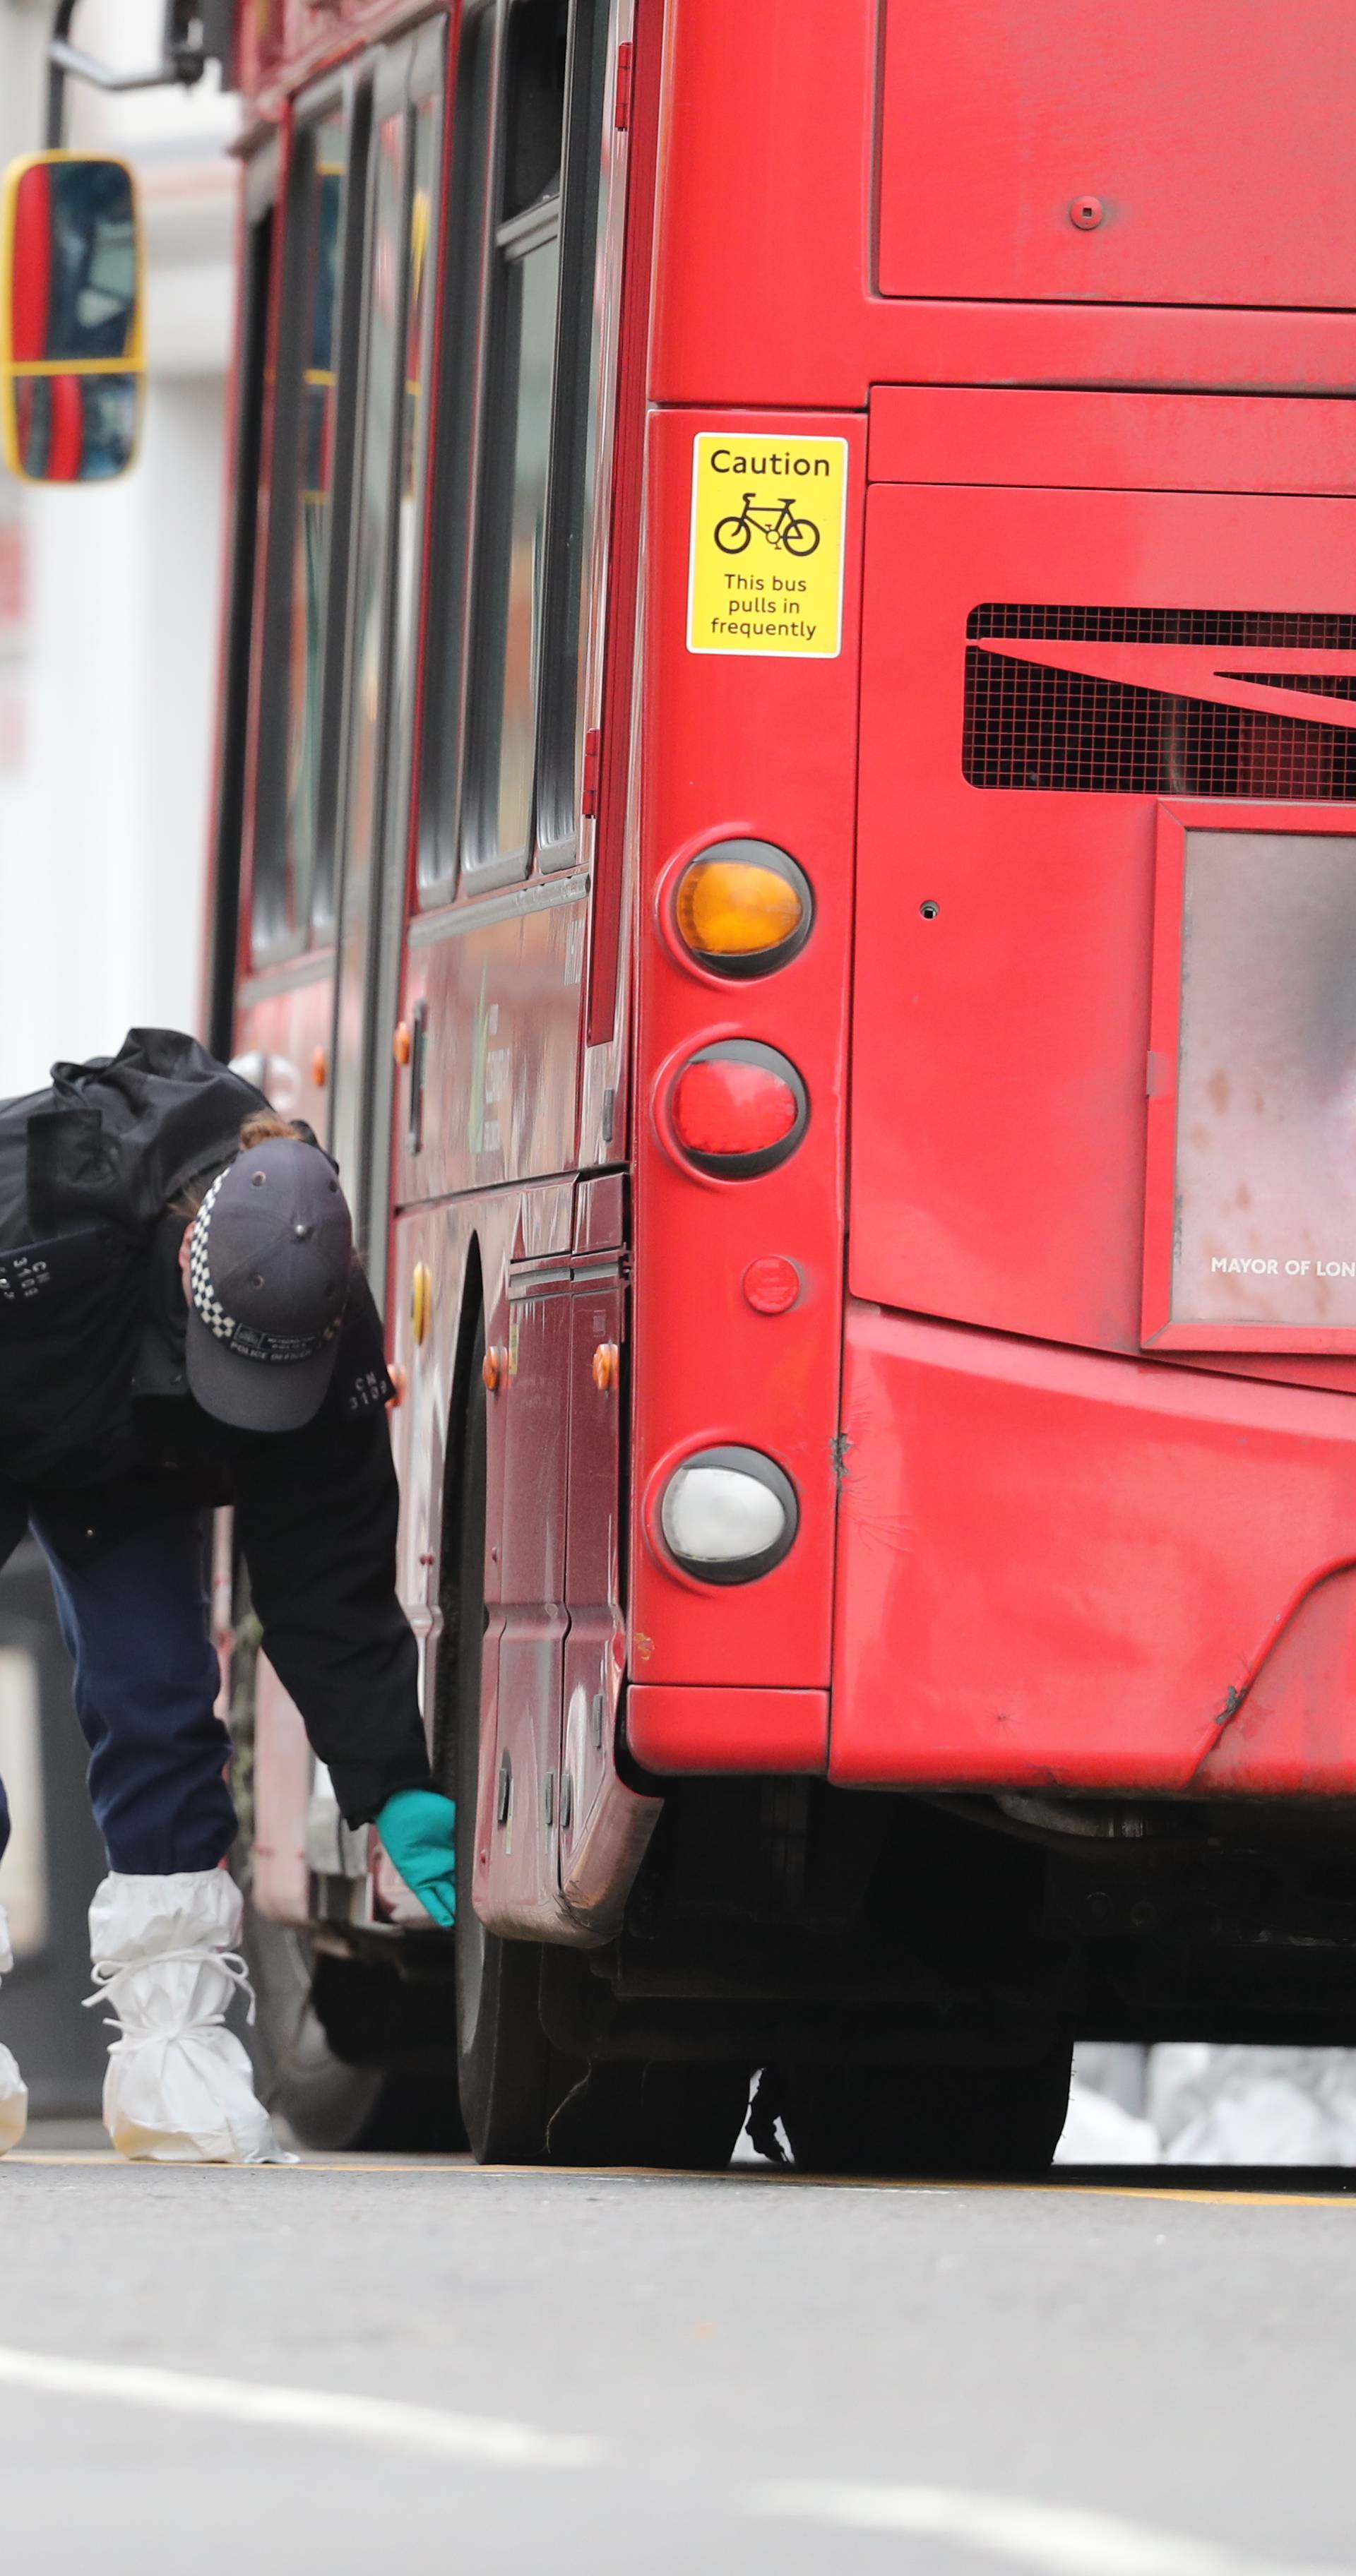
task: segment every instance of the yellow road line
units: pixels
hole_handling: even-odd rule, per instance
[[[1068,2199],[1088,2197],[1240,2207],[1356,2208],[1356,2183],[1350,2193],[1261,2188],[1124,2183],[973,2181],[948,2178],[813,2176],[775,2168],[734,2167],[722,2174],[695,2174],[687,2170],[655,2167],[476,2164],[467,2156],[427,2157],[314,2156],[293,2165],[221,2166],[206,2169],[257,2174],[434,2175],[488,2180],[510,2176],[598,2182],[611,2180],[678,2181],[758,2187],[896,2192],[1019,2194]],[[4,2159],[5,2164],[41,2167],[110,2167],[124,2162],[111,2149],[53,2150],[20,2148]],[[176,2169],[202,2171],[204,2167],[184,2166]]]
[[[1356,2185],[1350,2193],[1327,2193],[1274,2189],[1231,2189],[1226,2187],[1148,2186],[1097,2184],[1027,2186],[1050,2192],[1064,2191],[1071,2196],[1098,2196],[1242,2206],[1295,2206],[1356,2207]]]
[[[24,2149],[12,2150],[3,2160],[4,2164],[46,2166],[86,2165],[95,2166],[120,2162],[111,2148],[102,2150],[36,2150]]]

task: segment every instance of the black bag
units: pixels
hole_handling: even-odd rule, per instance
[[[234,1152],[242,1119],[267,1106],[262,1094],[216,1061],[195,1039],[173,1031],[133,1030],[115,1057],[54,1066],[48,1089],[0,1104],[0,1479],[21,1489],[85,1484],[126,1472],[134,1460],[131,1384],[144,1317],[149,1249],[155,1225],[184,1183]]]

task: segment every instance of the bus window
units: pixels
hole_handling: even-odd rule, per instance
[[[419,811],[418,884],[421,904],[427,907],[447,901],[456,876],[462,754],[478,397],[479,324],[493,91],[495,14],[492,5],[466,17],[459,42],[451,124],[447,235],[448,259],[442,338],[439,457],[434,494],[433,551],[439,567],[435,609],[429,625],[426,686],[428,715],[422,729],[422,772]]]
[[[403,928],[427,431],[425,399],[434,317],[442,73],[441,30],[406,57],[395,56],[378,78],[365,263],[362,405],[355,487],[352,636],[348,688],[346,795],[341,834],[340,929],[333,1103],[334,1139],[370,1258],[381,1271],[381,1228],[372,1220],[385,1206],[392,1080],[389,1034],[395,1015]],[[398,81],[400,107],[385,113],[382,99]]]
[[[506,32],[502,217],[509,221],[559,194],[564,126],[569,11],[566,0],[512,0]]]
[[[497,733],[495,849],[502,858],[518,857],[526,867],[530,841],[546,492],[559,260],[558,238],[554,235],[511,252],[507,264],[509,314],[503,333],[506,405],[515,420],[507,554],[499,600],[498,664],[501,675],[497,704],[489,712]]]
[[[328,884],[317,863],[321,842],[321,744],[332,559],[339,354],[340,285],[348,175],[346,119],[336,111],[300,133],[290,219],[294,234],[289,345],[300,375],[280,390],[274,586],[269,622],[280,685],[262,709],[253,929],[256,953],[304,930],[312,901],[322,922],[330,912]]]
[[[428,703],[419,822],[418,886],[424,906],[447,901],[458,863],[482,885],[526,875],[535,857],[547,869],[571,864],[575,847],[584,566],[592,549],[603,313],[596,286],[601,218],[600,158],[610,0],[514,0],[467,16],[459,53],[448,229],[452,258],[448,283],[435,545],[442,576],[428,646]],[[504,20],[497,137],[492,128],[495,25]]]
[[[596,459],[598,324],[594,283],[597,249],[601,104],[608,10],[603,0],[515,0],[506,22],[499,192],[487,375],[487,420],[506,425],[507,436],[486,438],[473,672],[480,699],[473,707],[463,862],[503,877],[526,873],[535,855],[546,866],[569,864],[574,851],[580,658],[581,568],[589,538],[590,487]]]
[[[487,438],[474,676],[480,693],[473,723],[472,782],[465,856],[468,867],[493,867],[497,877],[525,874],[530,866],[537,698],[545,569],[545,523],[558,305],[561,153],[564,130],[568,0],[516,0],[507,20],[504,60],[500,197],[492,294],[492,340],[487,393],[489,422],[503,424],[503,436]]]
[[[222,1058],[231,1054],[234,1017],[248,700],[256,575],[255,538],[262,467],[270,291],[273,269],[277,150],[272,142],[252,158],[246,174],[246,228],[242,290],[236,430],[236,471],[229,555],[230,610],[220,715],[213,907],[208,984],[209,1043]]]
[[[605,211],[601,187],[601,142],[609,11],[596,0],[578,0],[573,42],[565,204],[561,252],[564,309],[575,317],[573,331],[562,343],[553,432],[549,548],[552,575],[545,598],[536,784],[537,863],[544,868],[568,865],[574,857],[578,813],[582,682],[591,603],[583,576],[593,549],[605,300],[596,287]]]
[[[371,914],[383,782],[387,641],[386,609],[395,500],[394,470],[401,411],[397,383],[406,265],[404,253],[406,114],[403,107],[377,124],[372,148],[371,199],[365,261],[363,415],[356,469],[353,620],[348,696],[347,781],[343,829],[338,1010],[335,1053],[333,1147],[353,1191],[360,1169]]]
[[[410,752],[412,745],[423,492],[426,483],[427,399],[435,299],[431,290],[436,247],[437,192],[441,99],[430,95],[416,102],[413,113],[404,346],[405,350],[399,438],[400,458],[395,556],[395,623],[392,686],[391,830],[397,836],[408,805]]]

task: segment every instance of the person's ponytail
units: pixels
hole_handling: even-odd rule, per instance
[[[266,1109],[250,1113],[242,1123],[239,1133],[239,1150],[248,1151],[266,1142],[279,1140],[314,1142],[311,1132],[304,1124],[284,1119],[274,1111]],[[189,1221],[195,1219],[201,1208],[211,1174],[193,1177],[171,1202],[172,1213]]]
[[[292,1121],[288,1121],[269,1109],[249,1114],[240,1127],[240,1149],[248,1151],[266,1142],[275,1140],[310,1141],[308,1131]]]

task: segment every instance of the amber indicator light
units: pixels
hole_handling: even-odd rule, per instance
[[[809,933],[814,913],[809,884],[796,862],[772,844],[744,840],[719,843],[690,862],[680,877],[674,899],[677,934],[694,961],[727,978],[747,978],[772,972],[798,953]]]

